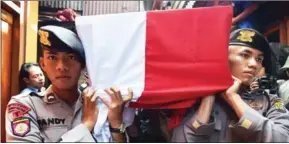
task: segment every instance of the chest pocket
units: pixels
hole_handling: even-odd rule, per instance
[[[63,134],[68,131],[68,125],[66,124],[70,122],[66,121],[70,119],[60,118],[41,118],[37,120],[38,125],[39,123],[40,130],[45,137],[45,142],[58,142]]]
[[[54,127],[49,127],[45,128],[42,132],[45,136],[45,142],[59,142],[61,140],[61,136],[68,131],[67,128],[68,130],[67,126],[52,126]]]
[[[261,114],[261,115],[266,116],[267,111],[268,113],[268,108],[270,108],[270,100],[267,99],[267,97],[263,96],[261,97],[260,97],[254,100],[247,104],[249,105],[249,106]]]
[[[263,109],[264,107],[264,101],[262,100],[255,100],[253,101],[249,103],[248,103],[250,107],[256,110],[257,111],[259,111]]]

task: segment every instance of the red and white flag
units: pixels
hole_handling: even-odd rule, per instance
[[[132,88],[134,95],[130,106],[141,108],[187,108],[192,106],[196,99],[205,96],[223,91],[229,87],[233,83],[229,69],[228,60],[228,52],[229,36],[232,18],[232,7],[212,7],[210,8],[202,8],[178,10],[139,12],[104,15],[76,17],[76,28],[85,50],[87,68],[93,87],[98,89],[97,93],[104,97],[108,97],[103,91],[104,88],[109,88],[112,86],[119,88],[124,97],[127,95],[127,88]],[[101,131],[106,120],[107,110],[104,106],[97,105],[102,109],[94,130],[97,138],[99,136],[102,141],[104,133],[109,133],[109,129]],[[124,118],[131,119],[126,116]]]
[[[132,87],[134,94],[133,101],[130,105],[134,107],[149,108],[185,108],[190,107],[197,98],[223,91],[232,84],[232,79],[229,71],[228,60],[228,50],[229,36],[232,17],[232,7],[213,7],[211,8],[202,8],[178,10],[125,13],[117,14],[78,17],[76,20],[77,31],[84,46],[88,71],[93,86],[99,89],[108,88],[112,86],[118,87],[125,96],[127,93],[127,88]]]

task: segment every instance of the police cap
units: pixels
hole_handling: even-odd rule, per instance
[[[84,49],[80,40],[76,34],[70,30],[59,26],[47,25],[49,26],[44,26],[40,28],[38,32],[39,36],[39,40],[42,48],[44,49],[48,49],[53,51],[62,52],[66,52],[70,53],[71,52],[76,54],[80,56],[81,60],[82,63],[83,61],[84,63],[85,59]]]

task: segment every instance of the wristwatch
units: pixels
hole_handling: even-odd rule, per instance
[[[111,125],[109,125],[110,131],[114,133],[124,133],[125,131],[126,126],[125,123],[122,122],[119,128],[112,128]]]

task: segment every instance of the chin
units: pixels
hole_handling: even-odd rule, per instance
[[[73,85],[68,84],[70,83],[64,84],[63,83],[59,84],[56,83],[53,85],[59,89],[64,90],[70,90],[75,88],[75,86]]]
[[[76,87],[70,86],[57,86],[58,89],[63,90],[70,90]]]

